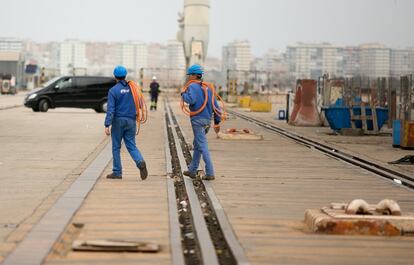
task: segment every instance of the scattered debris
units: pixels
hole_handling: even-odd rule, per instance
[[[180,202],[181,206],[184,208],[186,208],[188,204],[187,202],[183,200],[183,201]]]
[[[11,223],[7,223],[9,224],[4,224],[3,227],[6,228],[13,228],[13,229],[18,227],[19,225],[20,224]]]
[[[160,246],[154,243],[138,242],[133,241],[113,240],[75,240],[72,245],[72,249],[76,251],[88,251],[111,252],[146,252],[155,253],[160,251]]]
[[[254,133],[254,132],[247,128],[241,129],[241,130],[234,128],[229,128],[231,129],[227,129],[225,133],[219,132],[216,137],[221,139],[228,140],[263,140],[263,136],[259,134]]]
[[[388,164],[414,164],[414,155],[407,155],[399,159],[394,161],[388,162]]]
[[[402,185],[402,181],[399,179],[393,179],[394,182],[400,185]]]
[[[197,179],[202,180],[200,179],[204,179],[205,175],[206,177],[204,170],[197,170],[196,177],[197,175]]]
[[[172,177],[173,181],[176,182],[182,182],[182,180],[180,176],[175,175],[175,176]]]
[[[193,239],[195,238],[194,233],[190,232],[191,233],[186,233],[184,236],[188,238]]]
[[[364,134],[364,130],[360,128],[341,128],[339,131],[341,135],[348,136],[363,136]]]

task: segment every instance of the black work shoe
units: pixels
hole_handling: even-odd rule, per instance
[[[105,177],[108,179],[122,179],[122,175],[114,175],[114,173],[110,173],[112,174],[109,174]]]
[[[203,180],[208,180],[208,181],[216,179],[215,178],[215,176],[207,176],[207,175],[203,177]]]
[[[183,174],[185,176],[187,176],[193,179],[197,178],[196,177],[196,173],[191,172],[187,170],[188,171],[184,171]]]
[[[142,180],[145,180],[147,178],[148,174],[148,173],[145,161],[141,161],[138,165],[138,167],[140,171],[140,175]]]

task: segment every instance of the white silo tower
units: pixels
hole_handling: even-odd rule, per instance
[[[184,0],[184,10],[183,14],[179,14],[180,17],[178,21],[180,26],[180,30],[177,35],[178,40],[183,43],[186,59],[187,66],[196,63],[203,64],[207,53],[209,38],[209,11],[210,7],[209,0]]]

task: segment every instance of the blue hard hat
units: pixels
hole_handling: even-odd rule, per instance
[[[190,67],[189,67],[187,71],[187,75],[200,75],[204,74],[204,72],[202,66],[198,65],[199,64],[195,64]]]
[[[125,78],[127,74],[127,69],[123,66],[119,65],[117,66],[116,66],[113,72],[113,75],[117,78]]]

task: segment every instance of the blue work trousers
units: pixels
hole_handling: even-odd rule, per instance
[[[207,176],[214,176],[214,170],[213,165],[210,154],[208,148],[208,144],[206,135],[210,126],[211,121],[208,119],[192,119],[191,122],[193,133],[194,134],[193,149],[194,149],[192,161],[188,167],[188,170],[193,173],[196,173],[197,169],[198,169],[201,157],[202,156],[205,163],[206,167],[205,171]]]
[[[136,121],[130,118],[126,118],[114,117],[112,124],[111,132],[112,144],[113,166],[113,174],[117,176],[122,175],[122,168],[120,152],[122,140],[124,140],[125,145],[128,151],[132,158],[135,162],[137,166],[143,159],[143,158],[139,150],[137,149],[135,140],[136,126]]]

